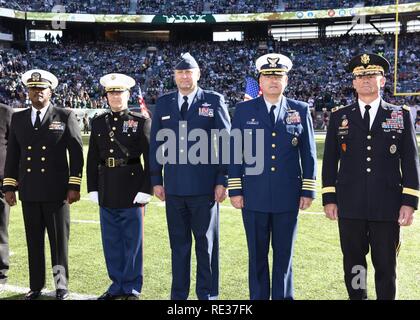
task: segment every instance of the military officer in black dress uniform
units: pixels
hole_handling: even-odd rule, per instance
[[[400,240],[400,226],[410,226],[418,205],[419,189],[419,163],[416,137],[408,106],[401,107],[389,104],[381,98],[381,90],[385,84],[385,75],[389,69],[389,62],[380,55],[365,53],[353,58],[349,64],[349,71],[353,73],[353,86],[357,93],[359,99],[349,106],[337,108],[332,112],[326,138],[322,172],[323,188],[323,205],[327,217],[334,220],[338,219],[341,247],[343,253],[345,281],[348,293],[350,299],[367,299],[366,282],[366,256],[370,250],[375,273],[376,294],[378,299],[396,299],[396,269]]]
[[[57,78],[49,72],[37,69],[28,71],[22,75],[22,81],[28,88],[32,107],[13,114],[7,150],[4,179],[3,181],[6,201],[11,206],[16,204],[15,190],[18,190],[22,205],[28,251],[30,279],[30,292],[26,295],[26,299],[35,299],[39,297],[45,284],[44,234],[47,229],[50,244],[53,271],[56,288],[56,298],[60,300],[68,298],[68,248],[70,217],[69,205],[80,199],[80,186],[82,177],[83,159],[83,150],[81,134],[75,113],[70,110],[51,104],[52,91],[58,84]],[[69,162],[67,156],[69,152]]]
[[[4,195],[1,189],[2,188],[4,173],[4,166],[6,158],[7,141],[10,130],[10,125],[13,109],[6,105],[0,103],[0,285],[7,283],[7,275],[9,268],[9,255],[8,232],[8,226],[10,207],[4,199]]]
[[[143,280],[143,206],[150,201],[152,190],[149,169],[149,144],[151,119],[143,115],[128,111],[129,89],[135,85],[134,79],[123,74],[113,73],[100,78],[100,82],[105,89],[110,111],[95,118],[92,123],[87,165],[88,190],[93,201],[99,203],[102,239],[108,273],[112,283],[106,292],[98,299],[103,300],[124,299],[137,300],[141,292]],[[140,160],[143,156],[143,166]]]

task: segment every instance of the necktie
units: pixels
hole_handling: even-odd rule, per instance
[[[188,111],[188,98],[189,97],[185,96],[183,97],[184,101],[181,106],[181,115],[182,119],[185,119],[187,111]]]
[[[275,116],[274,111],[276,108],[276,106],[274,105],[272,106],[271,107],[270,112],[269,114],[271,122],[273,127],[275,126]]]
[[[40,113],[42,112],[38,111],[36,113],[36,119],[34,125],[35,130],[38,130],[40,128],[41,124]]]
[[[363,117],[365,125],[365,129],[366,127],[369,132],[370,129],[370,118],[369,111],[371,108],[371,106],[370,105],[366,105],[365,108],[364,117]]]

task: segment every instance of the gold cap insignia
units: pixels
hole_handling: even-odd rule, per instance
[[[270,69],[271,68],[276,68],[277,66],[277,64],[280,59],[281,58],[275,58],[267,57],[267,60],[269,64]]]
[[[370,63],[370,56],[366,54],[363,54],[361,57],[361,63],[364,64],[365,64],[365,65]]]
[[[116,75],[112,75],[111,78],[111,80],[115,80],[116,79]]]
[[[35,82],[39,82],[41,79],[41,74],[37,72],[35,72],[31,74],[31,81]]]

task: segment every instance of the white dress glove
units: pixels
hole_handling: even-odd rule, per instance
[[[99,204],[98,195],[98,191],[91,191],[93,192],[89,192],[89,197],[91,201],[97,204]]]
[[[151,201],[152,196],[149,194],[144,193],[140,192],[139,191],[133,201],[133,204],[137,203],[142,204],[146,204]]]

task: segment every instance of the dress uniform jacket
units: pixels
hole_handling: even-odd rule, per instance
[[[157,133],[162,129],[171,129],[175,134],[176,140],[178,147],[175,147],[177,154],[177,164],[165,164],[164,186],[167,194],[182,196],[213,194],[215,185],[222,185],[226,186],[227,166],[222,164],[222,157],[218,157],[218,163],[211,163],[211,154],[215,152],[221,154],[222,146],[216,147],[211,132],[212,129],[225,130],[228,136],[230,129],[230,117],[223,96],[215,92],[198,88],[197,94],[188,110],[186,117],[188,124],[183,123],[179,129],[179,121],[182,121],[178,104],[178,92],[169,93],[159,98],[157,102],[153,118],[150,162],[152,185],[163,185],[162,166],[156,159],[158,147],[163,143],[156,140]],[[208,138],[206,146],[208,146],[208,164],[180,164],[179,157],[179,153],[187,153],[191,146],[198,142],[194,141],[188,141],[188,134],[195,129],[205,130]],[[185,148],[181,147],[185,142]],[[182,130],[186,130],[184,135]]]
[[[300,196],[315,198],[316,156],[316,148],[313,136],[313,126],[308,104],[283,97],[278,118],[274,127],[271,123],[264,98],[259,96],[258,98],[239,103],[236,108],[232,124],[232,137],[234,129],[239,129],[243,136],[252,134],[252,150],[255,155],[257,141],[256,137],[258,128],[264,130],[264,166],[262,174],[248,175],[245,170],[256,165],[247,163],[237,164],[233,162],[235,140],[231,139],[231,163],[229,169],[229,196],[243,195],[245,209],[253,211],[275,213],[298,211]]]
[[[323,165],[323,205],[333,203],[338,204],[340,218],[363,219],[373,221],[398,221],[400,206],[406,205],[417,209],[419,192],[419,163],[415,130],[410,117],[409,108],[392,105],[382,100],[370,131],[365,128],[358,103],[339,108],[331,114],[331,118],[326,138]]]
[[[10,107],[6,105],[2,104],[0,104],[0,182],[1,182],[4,176],[4,167],[6,158],[7,140],[8,135],[10,130],[10,126],[11,118],[13,113],[13,109]]]
[[[93,119],[87,162],[88,191],[98,191],[99,195],[99,206],[109,208],[127,208],[138,207],[138,204],[133,204],[133,200],[138,192],[152,194],[149,169],[149,144],[151,120],[146,118],[140,114],[125,110],[120,112],[108,112]],[[123,153],[116,141],[117,140],[128,150],[129,155]],[[123,160],[129,160],[128,164],[120,166],[119,163]],[[113,134],[112,138],[105,118],[108,118],[110,128]],[[139,160],[142,155],[144,160],[144,168]],[[124,188],[120,188],[123,184]]]
[[[0,104],[0,284],[4,283],[7,279],[7,274],[9,267],[9,249],[8,224],[9,218],[10,208],[4,201],[4,195],[1,189],[3,181],[5,160],[6,158],[7,141],[10,130],[10,125],[13,109],[6,105]]]
[[[83,146],[80,133],[80,129],[75,115],[72,111],[50,105],[38,131],[33,126],[31,120],[31,108],[12,114],[11,131],[9,137],[5,169],[4,191],[12,191],[19,190],[19,197],[21,201],[30,202],[46,202],[63,201],[66,197],[68,190],[80,191],[83,163]],[[67,149],[69,153],[70,166],[67,159]]]

